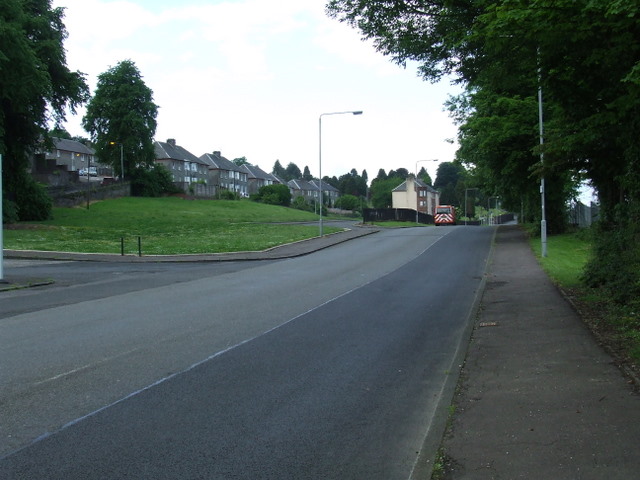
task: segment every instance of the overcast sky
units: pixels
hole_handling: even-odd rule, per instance
[[[418,160],[452,161],[457,147],[448,140],[456,139],[456,128],[442,106],[450,94],[458,94],[460,89],[447,82],[433,85],[418,78],[415,63],[403,69],[375,51],[372,45],[361,40],[357,31],[324,15],[325,0],[280,0],[274,3],[261,0],[124,0],[53,0],[53,7],[66,7],[65,22],[69,35],[65,44],[69,69],[84,71],[93,94],[99,74],[129,58],[137,65],[159,108],[156,140],[175,138],[178,144],[197,156],[217,150],[231,160],[240,156],[270,172],[276,159],[285,167],[291,162],[317,176],[319,164],[319,117],[322,113],[363,110],[362,116],[344,115],[324,116],[322,122],[322,174],[339,177],[354,168],[361,174],[364,168],[372,180],[382,167],[386,172],[403,167],[413,173]],[[73,135],[89,136],[81,127],[82,109],[77,116],[69,116],[66,128]],[[434,180],[438,162],[423,162],[417,168],[426,167]]]

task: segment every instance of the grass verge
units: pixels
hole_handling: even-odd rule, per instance
[[[311,238],[318,235],[318,226],[293,224],[289,222],[314,222],[319,218],[311,213],[289,208],[267,205],[249,201],[185,200],[181,198],[141,198],[128,197],[94,203],[88,208],[54,208],[54,218],[48,221],[24,223],[6,228],[4,232],[4,246],[8,249],[79,252],[84,253],[121,253],[121,238],[125,239],[125,254],[138,253],[138,236],[141,240],[143,253],[161,255],[235,252],[240,251],[259,251],[279,245]],[[324,227],[325,234],[341,231],[337,228]]]
[[[549,236],[547,243],[547,257],[541,257],[541,245],[540,238],[530,237],[531,245],[543,268],[549,276],[561,289],[578,310],[584,320],[600,341],[622,366],[640,375],[640,313],[636,305],[619,305],[611,301],[610,296],[598,289],[585,287],[580,278],[591,253],[590,231],[585,230],[566,234]]]

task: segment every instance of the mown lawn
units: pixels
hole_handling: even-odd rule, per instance
[[[4,246],[8,249],[80,252],[87,253],[120,253],[121,238],[125,238],[125,253],[137,253],[139,236],[141,239],[143,254],[188,254],[262,250],[275,246],[318,236],[318,227],[313,225],[290,225],[285,222],[317,222],[318,216],[304,211],[247,201],[185,200],[181,198],[137,198],[129,197],[93,203],[90,207],[64,208],[54,208],[54,218],[48,221],[23,224],[4,230]],[[326,226],[323,233],[330,233],[340,230]]]

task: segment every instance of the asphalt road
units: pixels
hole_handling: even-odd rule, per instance
[[[3,294],[0,333],[1,479],[167,478],[178,479],[288,478],[303,479],[408,479],[433,452],[418,455],[435,426],[444,424],[461,350],[466,347],[472,311],[484,274],[494,229],[470,227],[389,230],[298,258],[280,261],[202,265],[89,265],[95,272],[84,282]],[[55,268],[83,269],[75,261]]]

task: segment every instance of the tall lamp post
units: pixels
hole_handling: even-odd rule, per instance
[[[319,119],[319,185],[320,205],[319,228],[319,236],[322,237],[323,235],[323,225],[322,212],[323,202],[322,179],[322,116],[346,114],[360,115],[364,112],[362,111],[344,111],[340,112],[334,112],[324,113],[320,114]]]
[[[542,88],[542,74],[540,63],[538,66],[538,93],[539,127],[540,160],[542,169],[544,167],[544,134],[543,111]],[[540,188],[541,200],[541,257],[547,257],[547,227],[546,216],[545,193],[545,184],[544,171],[541,180]],[[540,60],[539,48],[537,54],[539,63]]]
[[[121,177],[121,181],[124,180],[124,172],[123,151],[123,146],[122,142],[118,142],[110,141],[109,144],[112,145],[119,145],[120,147],[120,158],[121,174],[120,179]]]
[[[440,160],[438,159],[427,159],[425,160],[420,160],[416,161],[415,170],[415,179],[416,201],[416,225],[420,224],[419,223],[418,217],[419,202],[418,185],[417,187],[418,175],[418,163],[423,162],[437,162]]]

